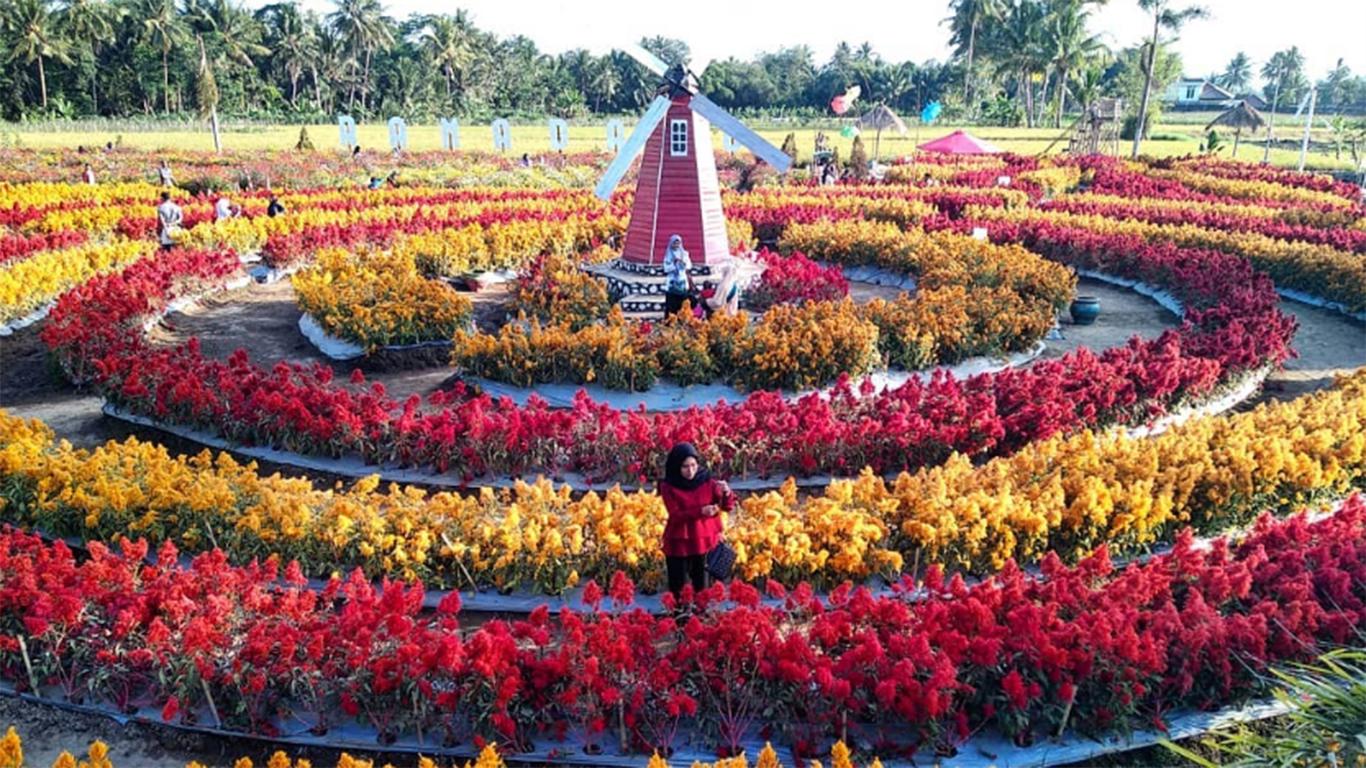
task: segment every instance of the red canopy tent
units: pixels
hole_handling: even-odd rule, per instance
[[[944,137],[919,145],[920,150],[932,152],[963,154],[986,154],[1001,153],[1002,150],[991,144],[975,137],[962,130],[958,130]]]

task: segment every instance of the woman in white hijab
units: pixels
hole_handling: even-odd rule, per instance
[[[683,248],[681,236],[675,233],[670,238],[663,262],[663,267],[667,279],[665,297],[665,317],[670,316],[681,309],[684,303],[690,299],[691,280],[687,272],[692,266],[688,252]]]

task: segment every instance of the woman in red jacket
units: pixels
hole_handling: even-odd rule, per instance
[[[659,485],[659,491],[668,512],[668,517],[663,536],[663,551],[665,556],[668,588],[676,596],[680,595],[685,584],[690,581],[696,592],[707,586],[706,556],[720,541],[722,530],[719,512],[732,510],[736,498],[725,481],[712,479],[708,471],[702,467],[699,453],[690,443],[679,443],[670,450],[665,463],[665,477]]]

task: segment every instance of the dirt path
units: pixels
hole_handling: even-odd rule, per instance
[[[1262,396],[1258,401],[1291,399],[1331,385],[1334,377],[1366,366],[1366,324],[1349,321],[1339,314],[1292,301],[1281,301],[1281,311],[1294,315],[1300,324],[1294,338],[1294,347],[1298,357],[1287,362],[1284,368],[1269,377]]]
[[[79,760],[85,758],[90,743],[99,740],[109,747],[109,759],[116,768],[181,768],[193,760],[211,768],[230,768],[241,757],[250,757],[255,766],[265,766],[276,747],[259,740],[201,735],[136,723],[121,724],[109,718],[73,712],[0,695],[0,735],[12,725],[21,738],[26,767],[49,768],[63,751],[69,752]],[[306,758],[319,768],[333,768],[342,752],[331,749],[290,747],[286,751],[293,759]],[[388,755],[350,751],[353,757],[375,760],[377,765],[388,763],[400,768],[416,765],[416,757],[398,754]]]

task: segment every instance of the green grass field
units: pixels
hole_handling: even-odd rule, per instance
[[[55,124],[37,130],[34,126],[0,124],[0,134],[12,137],[22,147],[45,148],[100,145],[121,135],[123,145],[146,150],[166,149],[213,150],[212,138],[206,127],[87,121],[69,125]],[[224,148],[239,150],[289,149],[295,145],[300,125],[227,124],[221,132]],[[1160,124],[1154,138],[1144,142],[1143,153],[1161,157],[1197,153],[1203,134],[1203,122],[1183,113],[1178,122]],[[1025,155],[1041,153],[1064,132],[1053,128],[1019,128],[975,127],[967,130],[1003,149]],[[916,145],[956,130],[957,126],[937,125],[922,129],[917,137],[914,127],[904,137],[888,130],[883,132],[878,153],[884,159],[909,153]],[[1280,143],[1270,154],[1273,164],[1292,167],[1298,164],[1298,132],[1287,115],[1280,118],[1277,133]],[[522,124],[512,127],[513,154],[547,152],[549,148],[547,126]],[[1306,165],[1313,169],[1351,169],[1351,161],[1347,153],[1335,159],[1325,133],[1316,131]],[[602,150],[605,146],[605,122],[570,126],[569,152]],[[788,128],[762,122],[752,127],[777,146],[789,132],[795,132],[802,156],[807,156],[814,144],[817,127]],[[463,122],[460,136],[462,149],[493,150],[492,135],[488,122]],[[432,150],[440,148],[440,135],[436,124],[410,124],[407,131],[411,150]],[[358,125],[358,141],[369,151],[388,151],[388,126],[380,123]],[[341,147],[336,124],[308,124],[310,138],[319,150]],[[833,120],[825,131],[846,159],[853,141],[839,135],[839,124]],[[1262,145],[1244,137],[1238,159],[1261,160]],[[873,150],[874,132],[866,131],[863,138],[870,155]],[[1052,146],[1050,153],[1061,153],[1068,145],[1065,137]],[[1219,155],[1228,158],[1232,137],[1226,136],[1227,146]],[[1131,143],[1121,141],[1120,154],[1127,156]],[[720,147],[719,134],[714,137],[715,146]],[[626,121],[628,133],[633,123]]]

